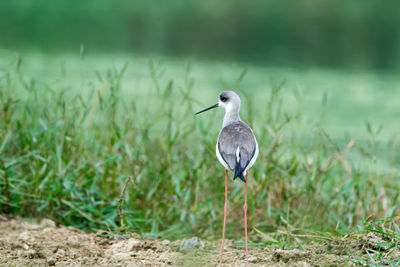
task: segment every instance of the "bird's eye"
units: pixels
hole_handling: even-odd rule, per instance
[[[228,98],[224,96],[220,96],[220,100],[223,102],[225,102],[229,99]]]

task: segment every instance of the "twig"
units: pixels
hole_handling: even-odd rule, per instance
[[[129,183],[133,178],[130,176],[129,175],[125,181],[124,186],[120,195],[120,198],[118,200],[119,206],[120,224],[120,229],[123,229],[124,227],[124,216],[122,207],[123,201],[123,197],[125,193],[127,186]]]
[[[278,230],[277,232],[283,234],[287,235],[291,237],[302,237],[312,239],[314,238],[319,239],[334,240],[334,239],[330,237],[320,236],[322,235],[306,234],[294,234],[287,231]]]

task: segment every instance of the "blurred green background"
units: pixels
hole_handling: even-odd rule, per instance
[[[82,43],[90,51],[113,53],[117,51],[145,54],[154,54],[176,56],[196,56],[202,58],[249,61],[264,64],[289,64],[343,67],[344,66],[384,69],[399,68],[400,56],[400,18],[398,14],[400,3],[394,0],[382,2],[377,0],[331,1],[304,0],[283,2],[278,0],[256,1],[245,2],[240,0],[226,1],[186,1],[182,0],[166,1],[129,1],[125,0],[109,1],[105,0],[89,1],[70,0],[70,1],[21,0],[17,1],[0,1],[0,46],[4,48],[17,49],[33,49],[44,52],[77,51]]]
[[[118,201],[126,178],[133,175],[135,182],[129,186],[124,196],[125,225],[131,230],[149,236],[175,239],[195,234],[211,238],[220,236],[223,211],[223,170],[215,156],[215,142],[222,122],[223,110],[218,110],[196,117],[193,113],[214,103],[222,89],[236,90],[242,98],[241,117],[253,127],[260,146],[260,156],[249,175],[249,224],[263,232],[250,231],[250,240],[281,245],[292,238],[284,232],[318,232],[342,234],[361,228],[366,218],[393,217],[398,213],[400,148],[399,123],[400,77],[400,33],[399,2],[366,0],[344,1],[200,1],[67,1],[0,1],[0,211],[23,216],[47,216],[61,223],[88,230],[119,229]],[[230,182],[228,238],[242,238],[243,183]]]

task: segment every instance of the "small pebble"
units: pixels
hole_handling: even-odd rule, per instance
[[[31,259],[36,258],[37,253],[36,252],[35,250],[27,250],[23,255],[28,258]]]
[[[56,223],[53,221],[49,219],[43,219],[41,222],[41,226],[45,228],[54,228],[56,227]]]
[[[35,239],[29,231],[25,231],[21,233],[20,233],[18,237],[18,239],[29,243],[34,243],[35,241]]]
[[[77,248],[81,246],[81,245],[78,238],[75,236],[69,236],[67,240],[67,244],[72,247]]]
[[[4,222],[8,221],[7,217],[3,215],[0,215],[0,222]]]
[[[106,238],[102,239],[98,242],[99,244],[100,245],[105,246],[103,245],[107,245],[111,242],[107,239]]]
[[[167,246],[171,243],[169,240],[163,240],[161,243],[162,245]]]
[[[254,256],[250,256],[248,259],[249,262],[253,263],[257,262],[257,257]]]
[[[50,258],[47,262],[48,265],[50,266],[54,266],[56,263],[56,259],[54,258]]]
[[[128,251],[136,250],[136,248],[140,247],[141,243],[139,240],[132,238],[128,240],[127,243]]]
[[[115,253],[112,257],[114,259],[118,261],[125,261],[130,259],[131,257],[128,253],[124,253],[120,252],[119,253]]]
[[[56,253],[56,257],[59,258],[63,258],[64,257],[66,253],[65,250],[62,249],[58,249]]]
[[[183,250],[188,250],[196,248],[204,248],[204,243],[197,237],[192,237],[192,238],[185,240],[182,247],[180,248]]]
[[[140,235],[136,233],[132,233],[131,236],[131,238],[139,239],[140,241],[141,237]]]

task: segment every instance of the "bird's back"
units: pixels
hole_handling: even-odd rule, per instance
[[[254,161],[252,163],[252,159],[257,156],[258,150],[257,143],[254,135],[250,127],[241,121],[237,121],[227,125],[221,131],[218,139],[217,146],[217,155],[222,164],[231,171],[235,173],[235,177],[233,178],[240,177],[243,181],[243,174],[245,170],[249,168]]]

